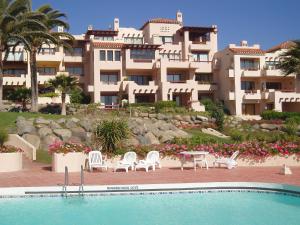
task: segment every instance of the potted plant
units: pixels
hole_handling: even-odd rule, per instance
[[[5,142],[8,141],[8,133],[4,130],[0,130],[0,172],[11,172],[18,171],[22,170],[22,150],[12,146],[4,145]]]
[[[49,146],[49,151],[51,155],[52,153],[52,171],[59,173],[63,173],[65,171],[65,167],[68,167],[68,171],[71,172],[80,172],[81,168],[81,166],[85,167],[88,156],[87,154],[91,151],[91,148],[85,145],[76,143],[69,142],[55,141],[54,143]]]

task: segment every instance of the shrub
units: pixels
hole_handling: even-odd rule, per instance
[[[225,117],[223,104],[222,104],[219,102],[216,103],[212,101],[213,100],[207,98],[207,99],[202,100],[201,103],[205,106],[205,110],[209,112],[211,116],[212,117],[216,119],[216,124],[219,130],[223,130],[224,126],[224,117]]]
[[[51,92],[47,93],[39,94],[39,97],[49,97],[50,98],[59,97],[59,94],[54,92]]]
[[[229,143],[232,141],[228,139],[221,138],[207,134],[203,133],[199,133],[189,138],[177,138],[173,139],[172,143],[174,144],[185,145],[193,146],[201,144],[218,144]]]
[[[265,111],[261,114],[261,116],[262,118],[266,120],[274,120],[278,119],[285,120],[292,117],[300,117],[300,113],[298,112],[280,112],[269,110]]]
[[[299,125],[300,123],[300,116],[296,116],[288,118],[287,118],[285,122],[288,124],[294,124]]]
[[[6,130],[1,129],[0,132],[0,147],[2,148],[3,147],[5,142],[8,141],[8,134]]]
[[[78,104],[88,104],[92,101],[91,100],[90,96],[85,94],[82,90],[78,89],[75,89],[70,92],[70,99],[71,103]]]
[[[14,102],[18,102],[22,104],[22,107],[25,112],[26,108],[26,104],[30,101],[31,97],[31,90],[29,88],[21,87],[20,87],[10,93],[9,92],[8,99]]]
[[[167,108],[175,108],[176,106],[176,102],[172,101],[159,101],[154,104],[155,110],[158,113]]]
[[[292,136],[296,136],[298,129],[298,128],[297,124],[291,121],[292,122],[289,122],[285,125],[283,129],[287,134]]]
[[[207,98],[206,98],[202,100],[201,99],[201,103],[205,106],[205,110],[209,112],[212,112],[213,110],[216,106],[216,105],[211,99]]]
[[[232,140],[236,142],[241,142],[245,140],[245,136],[244,135],[241,131],[237,130],[233,130],[229,133],[230,135]]]
[[[121,120],[117,120],[115,119],[110,121],[106,120],[103,121],[98,124],[94,133],[95,144],[98,145],[102,145],[103,150],[108,153],[115,153],[118,144],[129,136],[129,129],[126,121]]]

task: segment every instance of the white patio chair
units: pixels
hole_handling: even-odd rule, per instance
[[[239,154],[239,151],[235,151],[237,152],[234,152],[230,158],[220,157],[222,158],[217,158],[214,163],[214,168],[217,163],[220,168],[220,165],[224,165],[229,169],[235,168],[237,165],[237,163],[235,159],[236,159]]]
[[[95,168],[105,168],[103,169],[108,170],[108,166],[107,166],[105,161],[103,160],[102,155],[100,151],[92,151],[90,152],[89,153],[88,161],[89,163],[89,169],[92,173],[94,167]]]
[[[131,166],[131,170],[134,170],[135,165],[137,158],[137,154],[134,152],[131,151],[126,153],[125,154],[122,160],[118,162],[114,170],[115,172],[119,169],[125,169],[127,173],[129,169]]]
[[[151,167],[154,172],[157,165],[160,169],[161,168],[159,152],[157,151],[150,151],[147,155],[145,160],[140,160],[136,166],[135,165],[135,170],[138,169],[142,168],[146,170],[147,173]]]

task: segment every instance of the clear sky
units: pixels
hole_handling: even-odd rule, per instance
[[[248,40],[249,44],[259,43],[264,50],[286,40],[296,39],[300,39],[300,0],[196,0],[149,0],[145,1],[141,0],[41,0],[32,0],[34,8],[47,3],[67,14],[71,29],[71,34],[80,34],[85,32],[89,24],[93,25],[94,29],[106,29],[112,24],[115,17],[119,17],[121,27],[132,27],[139,28],[149,19],[158,17],[169,18],[175,18],[176,11],[179,10],[183,13],[184,19],[184,25],[204,26],[216,24],[219,30],[219,49],[222,49],[231,43],[238,43],[242,40]]]

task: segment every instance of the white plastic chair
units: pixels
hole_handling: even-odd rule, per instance
[[[235,168],[237,165],[237,163],[235,159],[236,159],[239,154],[239,151],[235,151],[237,152],[234,152],[230,158],[220,157],[222,158],[217,158],[215,162],[214,163],[214,168],[216,163],[217,165],[218,163],[219,168],[221,166],[219,165],[224,165],[229,169]]]
[[[145,160],[140,160],[136,166],[135,165],[135,170],[138,169],[142,168],[146,170],[146,172],[148,172],[150,167],[152,167],[152,169],[154,172],[157,165],[160,169],[161,168],[159,152],[157,151],[150,151],[147,155]]]
[[[89,164],[89,169],[92,173],[93,169],[94,168],[105,168],[103,169],[108,170],[108,166],[107,166],[105,161],[103,160],[102,155],[100,151],[91,151],[90,153],[89,151],[89,156],[88,160]]]
[[[132,170],[134,170],[135,164],[137,159],[137,155],[136,153],[131,151],[132,152],[129,152],[125,153],[125,154],[122,160],[118,162],[114,170],[115,172],[119,169],[125,169],[127,173],[130,167],[131,167]]]

